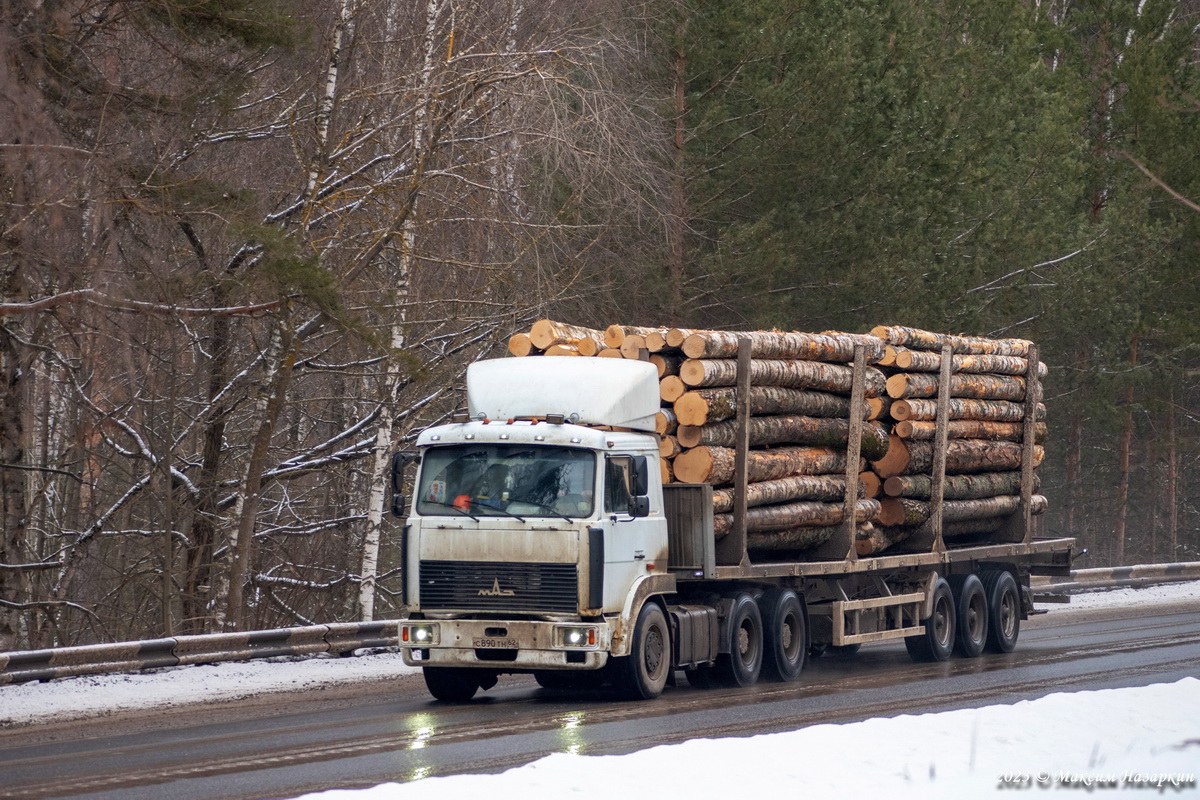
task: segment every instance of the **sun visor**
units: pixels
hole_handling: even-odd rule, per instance
[[[571,422],[655,431],[655,418],[660,406],[657,368],[648,362],[604,358],[542,356],[486,360],[471,364],[467,371],[468,410],[473,419],[482,414],[493,421],[521,417],[544,417],[549,414],[561,414]]]

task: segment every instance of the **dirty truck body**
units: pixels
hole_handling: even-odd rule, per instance
[[[465,702],[505,673],[532,673],[543,687],[580,688],[609,683],[630,699],[655,698],[680,668],[694,685],[749,685],[760,679],[796,680],[807,658],[829,647],[850,649],[869,642],[903,638],[915,660],[935,660],[1014,648],[1022,620],[1032,612],[1029,576],[1069,571],[1071,540],[1034,538],[1029,514],[1016,514],[1007,534],[995,543],[948,549],[939,536],[911,551],[866,558],[854,554],[852,520],[840,534],[801,561],[751,560],[743,524],[719,540],[714,536],[711,486],[662,483],[654,418],[659,406],[657,371],[647,362],[611,359],[529,358],[480,361],[467,370],[468,411],[461,421],[424,430],[417,442],[417,469],[411,498],[398,497],[393,509],[408,512],[403,537],[405,619],[401,621],[400,642],[406,664],[423,667],[429,691],[439,700]],[[403,461],[396,459],[394,488],[402,486]]]

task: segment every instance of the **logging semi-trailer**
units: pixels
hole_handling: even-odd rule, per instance
[[[1040,366],[1034,348],[1018,356],[1000,353],[1012,380],[979,379],[959,368],[988,358],[954,355],[957,341],[938,339],[920,349],[928,369],[912,380],[897,380],[893,345],[848,334],[841,350],[822,361],[777,350],[779,337],[723,334],[698,358],[680,352],[672,369],[685,372],[688,401],[664,400],[662,371],[640,346],[627,358],[504,358],[473,363],[467,371],[467,408],[450,423],[422,431],[415,452],[393,459],[393,512],[406,518],[403,533],[405,615],[399,626],[404,662],[422,668],[431,695],[443,701],[464,702],[506,673],[531,673],[542,687],[565,689],[612,685],[626,698],[653,699],[682,669],[691,684],[747,686],[761,679],[796,681],[807,660],[826,650],[901,638],[916,661],[1012,651],[1023,619],[1033,612],[1029,576],[1067,574],[1073,541],[1038,536],[1045,499],[1036,493],[1041,444]],[[685,415],[689,402],[726,408],[690,427],[679,446],[672,403]],[[901,436],[879,418],[887,404],[903,402],[922,439]],[[964,418],[952,405],[993,403],[1017,422]],[[966,438],[960,429],[994,435],[989,426],[1002,425],[1001,441]],[[778,378],[797,359],[807,379]],[[971,442],[991,443],[985,454],[960,450]],[[663,434],[664,409],[670,412],[672,435]],[[932,411],[912,412],[928,400]]]

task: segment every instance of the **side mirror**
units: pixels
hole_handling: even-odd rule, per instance
[[[632,494],[638,496],[643,496],[648,495],[649,490],[648,485],[648,475],[649,471],[646,456],[635,456],[632,460]]]
[[[393,453],[391,464],[390,479],[392,495],[391,513],[397,517],[403,517],[406,512],[407,499],[404,493],[404,471],[408,464],[418,459],[416,453],[405,451]]]
[[[649,497],[643,494],[630,497],[629,502],[629,512],[630,516],[636,518],[649,516],[650,512],[650,506]]]

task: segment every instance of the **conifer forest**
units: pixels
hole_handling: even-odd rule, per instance
[[[1196,0],[122,0],[6,0],[0,10],[0,651],[397,616],[400,604],[399,522],[387,512],[390,455],[462,406],[463,369],[471,360],[504,354],[510,336],[545,318],[601,329],[612,323],[729,330],[869,331],[879,324],[1036,341],[1044,363],[1048,434],[1042,476],[1047,532],[1079,539],[1078,567],[1200,560],[1200,2]]]

